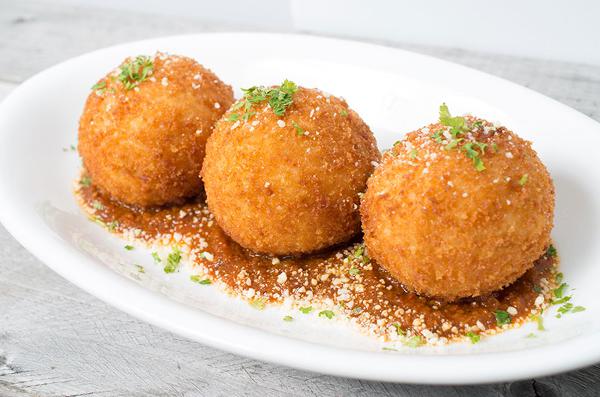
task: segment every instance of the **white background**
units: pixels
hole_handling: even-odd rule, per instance
[[[291,30],[359,38],[379,39],[392,42],[430,45],[536,58],[600,65],[600,1],[590,0],[507,0],[498,1],[468,0],[426,0],[422,1],[410,0],[221,0],[202,1],[184,0],[149,0],[145,1],[127,0],[59,0],[83,6],[90,5],[162,15],[203,18],[210,21],[227,22],[255,28],[274,30]]]

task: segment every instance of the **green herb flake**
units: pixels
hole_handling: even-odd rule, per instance
[[[143,266],[136,264],[135,265],[136,267],[138,272],[143,274],[144,272],[145,274],[145,270]]]
[[[496,310],[495,313],[496,322],[498,326],[502,326],[506,324],[510,324],[511,320],[511,317],[509,313],[505,311],[501,310]]]
[[[458,147],[464,139],[459,137],[463,133],[472,128],[475,124],[468,126],[464,117],[452,117],[447,106],[444,102],[439,109],[439,123],[446,127],[450,127],[449,131],[452,137],[452,138],[444,147],[445,150],[450,150]],[[467,157],[472,160],[475,170],[482,173],[486,168],[482,159],[481,156],[483,156],[488,145],[486,143],[474,141],[464,143],[459,149],[464,152]],[[443,142],[441,131],[437,131],[432,137],[436,142],[441,143]]]
[[[397,349],[388,347],[382,347],[382,350],[387,351],[398,351]]]
[[[567,283],[563,283],[553,291],[555,298],[557,298],[559,299],[563,297],[565,292],[568,287],[568,285]]]
[[[298,88],[296,84],[286,79],[280,86],[271,88],[254,86],[247,89],[242,89],[244,96],[239,102],[234,105],[232,109],[235,111],[244,108],[243,120],[246,121],[255,113],[250,111],[250,110],[254,104],[267,101],[274,114],[278,116],[283,116],[286,110],[293,102],[293,95],[297,92]],[[236,120],[228,120],[232,121]]]
[[[528,179],[528,174],[523,174],[525,175],[522,175],[518,182],[520,186],[524,186],[527,183]]]
[[[92,207],[97,210],[103,210],[105,208],[103,204],[99,201],[98,200],[94,200],[92,203]]]
[[[555,247],[553,245],[549,245],[546,251],[546,256],[550,257],[554,257],[557,255],[557,251]],[[562,280],[562,273],[558,273],[557,276],[560,275],[561,279],[561,281],[557,281],[559,284]]]
[[[227,118],[227,120],[231,122],[239,120],[240,116],[238,113],[231,113]]]
[[[294,121],[291,122],[296,131],[296,134],[299,136],[303,136],[305,134],[305,130],[301,127]]]
[[[348,115],[348,111],[345,109],[343,109],[340,111],[340,115],[343,117],[347,117]]]
[[[458,129],[462,129],[465,125],[465,119],[462,117],[452,117],[446,104],[444,102],[439,109],[439,120],[440,124]]]
[[[293,94],[297,93],[298,88],[296,84],[286,79],[278,88],[271,89],[267,95],[269,96],[269,104],[277,116],[283,116],[286,110],[293,102],[292,98]]]
[[[151,254],[153,259],[155,263],[160,263],[162,261],[160,257],[157,252],[152,252],[152,254]]]
[[[398,323],[394,323],[391,325],[393,325],[396,331],[396,334],[400,336],[404,336],[405,335],[405,331],[402,329],[400,324]]]
[[[124,249],[130,251],[134,249],[134,246],[130,245],[126,245],[125,244]]]
[[[551,301],[551,304],[554,305],[559,305],[567,302],[571,300],[572,297],[570,296],[565,296],[559,299],[555,299]]]
[[[538,285],[534,285],[532,289],[533,289],[533,291],[537,293],[541,293],[542,292],[542,288]]]
[[[176,271],[179,266],[181,259],[181,252],[178,247],[173,247],[172,252],[168,255],[167,259],[167,263],[163,269],[165,273],[172,273]]]
[[[250,306],[258,310],[264,310],[266,306],[266,298],[262,297],[261,298],[257,298],[250,301]]]
[[[312,306],[309,306],[305,307],[300,307],[299,310],[301,312],[304,314],[308,314],[312,312],[313,311],[313,307]]]
[[[473,344],[475,344],[479,342],[481,338],[480,335],[472,332],[469,332],[465,335],[471,340],[469,341]]]
[[[476,121],[471,124],[471,129],[475,129],[482,128],[483,126],[483,121],[479,120]]]
[[[198,284],[203,285],[208,285],[212,284],[212,281],[210,279],[206,278],[202,279],[200,275],[191,275],[190,278],[190,280]]]
[[[575,313],[585,311],[586,309],[585,307],[581,306],[575,306],[571,311],[571,313]]]
[[[542,316],[538,314],[539,315],[532,315],[530,318],[534,321],[535,321],[537,325],[537,329],[540,331],[545,331],[544,322],[543,323],[543,318]]]
[[[537,335],[533,333],[528,333],[530,334],[526,335],[526,338],[530,339],[537,338]]]
[[[351,267],[349,270],[349,274],[353,276],[357,276],[356,275],[360,274],[360,270],[356,267]]]
[[[418,155],[418,150],[416,149],[412,149],[409,156],[412,159],[416,159]]]
[[[564,276],[563,273],[559,272],[560,273],[557,273],[555,277],[555,281],[557,284],[561,284],[563,280]]]
[[[112,221],[106,225],[108,230],[112,232],[116,230],[116,229],[119,225],[119,222],[117,221]]]
[[[293,317],[289,315],[287,315],[283,317],[283,321],[289,322],[293,321]]]
[[[415,348],[419,347],[425,344],[425,342],[422,337],[418,335],[415,335],[403,341],[403,344],[408,347]]]
[[[120,73],[116,78],[122,83],[126,90],[130,90],[138,86],[141,82],[145,81],[152,72],[154,66],[151,57],[140,55],[121,66]]]
[[[91,186],[92,182],[91,178],[88,176],[83,176],[80,180],[80,185],[83,187],[87,187]]]
[[[329,310],[324,310],[320,312],[319,312],[318,316],[321,317],[325,317],[329,319],[332,319],[335,315],[333,311]]]
[[[562,314],[566,314],[567,313],[574,307],[572,303],[568,302],[569,303],[566,303],[560,307],[559,306],[558,312]]]
[[[92,86],[91,89],[91,90],[96,91],[100,94],[102,94],[104,91],[106,87],[106,81],[104,80],[102,80]]]

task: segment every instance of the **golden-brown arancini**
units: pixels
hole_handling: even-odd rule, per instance
[[[407,288],[420,294],[451,300],[462,297],[476,296],[500,289],[522,276],[544,252],[550,241],[550,233],[553,225],[554,191],[552,179],[530,144],[507,129],[473,117],[451,117],[446,106],[440,107],[440,122],[410,133],[383,156],[382,162],[369,180],[361,208],[362,223],[369,255],[385,268]]]
[[[214,124],[234,101],[231,87],[220,81],[216,75],[190,58],[158,53],[154,57],[142,56],[126,59],[118,68],[99,81],[94,87],[86,102],[79,126],[78,150],[82,158],[85,170],[96,186],[114,198],[124,203],[143,207],[175,203],[198,194],[201,189],[201,181],[199,174],[204,156],[206,140],[212,132]]]
[[[366,187],[366,182],[380,156],[374,137],[369,128],[354,111],[350,110],[345,101],[313,89],[300,88],[286,80],[281,86],[272,88],[256,87],[246,90],[244,98],[235,104],[216,125],[213,135],[209,138],[202,172],[208,204],[217,222],[230,237],[244,247],[257,252],[278,255],[293,255],[311,252],[348,240],[360,232],[359,195]]]

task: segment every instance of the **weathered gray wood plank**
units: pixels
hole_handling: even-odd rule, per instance
[[[34,258],[0,227],[0,396],[31,396],[96,395],[100,396],[199,395],[337,395],[502,396],[542,396],[565,395],[592,396],[600,394],[600,365],[554,377],[503,384],[461,387],[437,387],[369,382],[319,375],[269,364],[222,352],[185,339],[134,319],[116,310],[66,282]],[[123,13],[28,1],[14,2],[0,0],[0,100],[19,82],[50,65],[90,50],[120,42],[171,34],[251,28],[177,18]],[[539,91],[600,120],[600,68],[596,67],[492,55],[456,50],[394,44],[400,47],[431,54],[496,74]]]

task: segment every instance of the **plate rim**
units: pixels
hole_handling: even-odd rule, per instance
[[[151,291],[87,257],[64,241],[45,231],[29,230],[26,223],[21,223],[17,214],[10,211],[10,187],[0,180],[0,221],[11,235],[39,260],[68,281],[114,307],[144,321],[190,339],[216,348],[256,359],[309,371],[345,377],[382,381],[427,384],[474,384],[506,381],[554,374],[600,362],[600,333],[581,335],[555,343],[512,351],[468,354],[426,355],[359,351],[304,341],[239,324],[172,300],[157,292]],[[287,39],[292,38],[303,41],[316,41],[370,48],[388,52],[396,52],[409,57],[420,57],[430,62],[446,64],[528,93],[540,101],[549,101],[598,128],[600,124],[589,117],[553,99],[510,81],[461,65],[434,57],[388,46],[345,39],[300,34],[240,32],[221,32],[167,36],[118,44],[86,53],[59,63],[32,76],[13,90],[0,104],[0,119],[6,117],[7,110],[26,88],[75,60],[124,47],[146,44],[159,40],[177,40],[198,37],[205,39],[246,37]],[[505,371],[499,374],[492,370],[498,366],[498,361],[506,363]],[[200,324],[204,327],[210,323],[210,331],[199,332],[194,329]],[[538,367],[525,357],[535,354]],[[79,266],[74,269],[63,263],[80,262]],[[258,348],[265,343],[271,345],[269,349]],[[0,130],[0,141],[8,134]],[[579,353],[567,360],[574,349]],[[153,311],[143,310],[152,305]],[[123,299],[123,293],[132,301]]]

